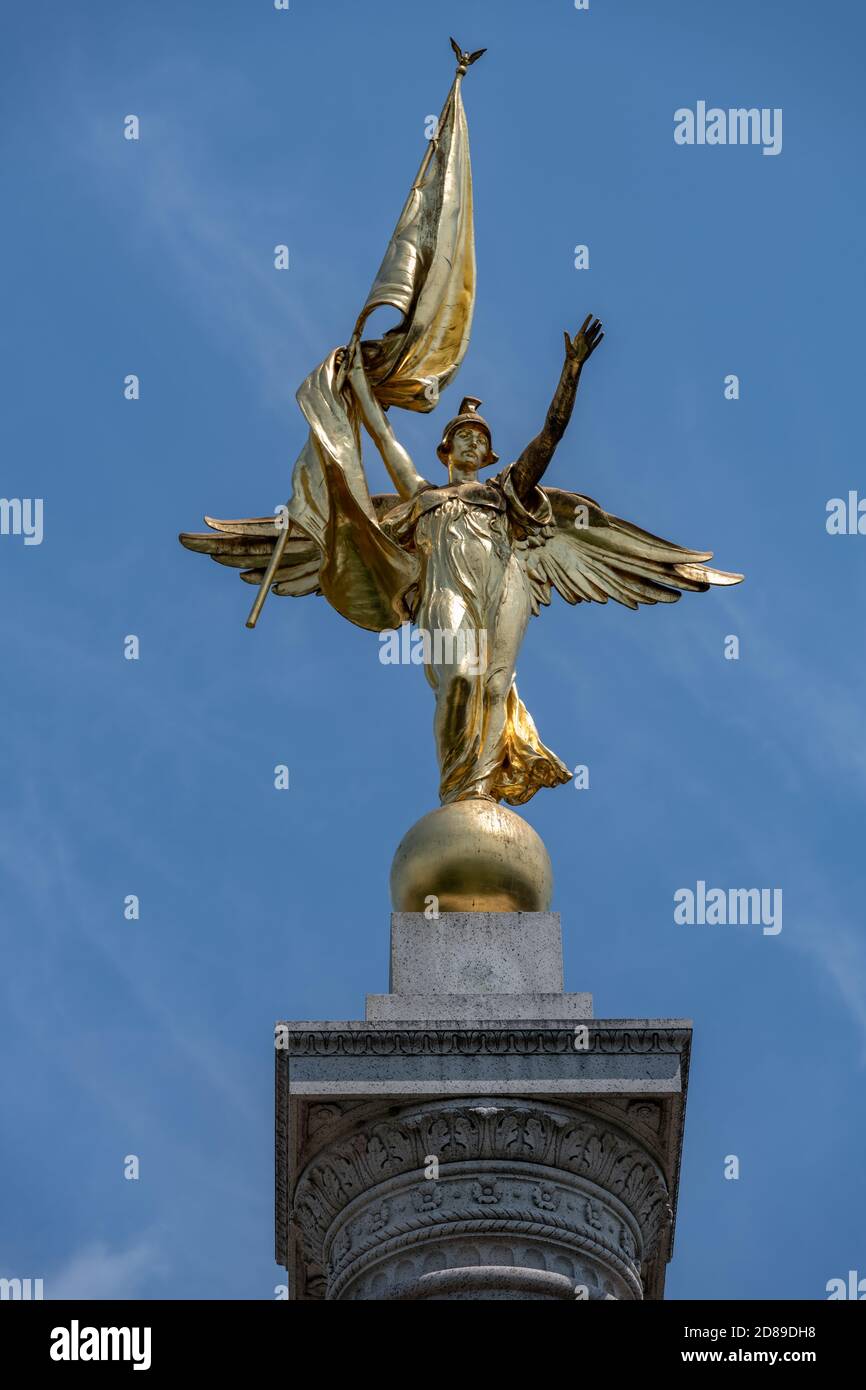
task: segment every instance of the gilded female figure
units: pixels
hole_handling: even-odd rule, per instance
[[[533,721],[518,695],[515,680],[516,659],[533,608],[530,581],[515,547],[544,539],[552,524],[552,505],[537,487],[570,420],[582,368],[603,337],[600,322],[589,316],[573,339],[565,334],[565,361],[543,428],[517,459],[494,477],[481,481],[480,472],[498,461],[488,423],[478,413],[479,399],[465,397],[458,414],[446,424],[437,452],[448,471],[448,482],[437,486],[423,477],[397,438],[367,379],[359,346],[354,351],[348,375],[364,424],[374,441],[402,501],[380,523],[388,535],[419,558],[420,567],[415,625],[430,637],[425,671],[436,696],[434,726],[440,769],[440,798],[443,803],[474,798],[521,803],[541,788],[570,780],[569,768],[540,741]]]
[[[208,523],[215,534],[180,536],[184,545],[243,571],[244,580],[293,598],[322,592],[343,617],[379,633],[412,621],[427,639],[425,669],[436,698],[435,731],[443,804],[472,799],[523,804],[540,788],[569,781],[569,769],[542,741],[516,689],[514,668],[528,621],[557,591],[568,603],[616,601],[629,607],[679,600],[682,590],[705,591],[711,585],[739,583],[741,576],[708,568],[711,553],[681,548],[610,514],[588,496],[542,485],[542,477],[569,422],[582,369],[604,336],[599,321],[589,316],[574,338],[565,333],[565,360],[543,428],[514,462],[484,481],[478,474],[498,461],[477,397],[464,397],[459,413],[445,427],[437,451],[449,481],[438,486],[423,477],[395,435],[370,380],[365,347],[375,362],[377,346],[359,343],[332,353],[298,394],[315,429],[295,471],[295,492],[289,519],[266,517]],[[361,421],[377,445],[397,494],[370,495],[360,454]],[[271,573],[267,567],[278,538],[278,563]]]

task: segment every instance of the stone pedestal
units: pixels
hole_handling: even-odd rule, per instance
[[[368,996],[365,1022],[295,1022],[277,1026],[277,1260],[287,1267],[292,1299],[661,1299],[666,1262],[671,1258],[691,1030],[686,1020],[602,1020],[592,1018],[591,995],[563,993],[560,927],[556,913],[494,913],[393,914],[390,994]]]

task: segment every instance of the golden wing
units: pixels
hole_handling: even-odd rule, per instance
[[[212,529],[206,533],[180,533],[179,542],[189,550],[208,555],[219,564],[241,570],[240,578],[249,584],[260,585],[264,575],[280,530],[281,517],[273,516],[232,520],[220,520],[205,516],[204,521]],[[272,592],[279,595],[296,597],[320,593],[319,573],[323,557],[319,545],[302,531],[294,521],[289,521],[289,532],[280,567],[276,572]],[[377,517],[384,515],[400,501],[396,494],[380,494],[371,497]]]
[[[539,544],[533,537],[518,543],[518,555],[530,584],[534,614],[549,603],[554,588],[567,602],[607,602],[610,598],[634,610],[640,605],[677,602],[683,591],[703,592],[716,585],[731,585],[741,582],[744,575],[716,570],[704,564],[713,554],[686,549],[646,531],[607,512],[591,498],[560,489],[542,488],[552,507],[553,519],[546,538]]]

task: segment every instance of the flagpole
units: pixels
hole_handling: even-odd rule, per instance
[[[274,546],[257,594],[245,624],[247,628],[254,629],[281,563],[287,542],[291,523],[288,514],[289,499],[285,511],[281,513],[283,524]],[[436,136],[430,139],[413,186],[417,186],[423,178],[436,147],[439,132],[442,128],[459,83],[471,64],[475,62],[487,49],[481,49],[472,53],[464,52],[451,37],[451,46],[458,59],[457,71],[439,117]],[[357,321],[333,385],[337,394],[341,391],[363,328],[364,316],[363,310]]]
[[[275,544],[257,594],[245,624],[247,628],[254,630],[282,559],[289,533],[290,521],[287,502],[286,509],[281,513],[282,521],[282,528]],[[341,391],[350,360],[354,356],[355,346],[359,338],[359,331],[356,327],[339,368],[335,382],[335,392]]]

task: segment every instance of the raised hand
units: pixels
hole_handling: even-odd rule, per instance
[[[365,371],[360,341],[353,338],[348,347],[336,349],[334,364],[363,408],[365,414],[377,412],[378,406]]]
[[[565,341],[566,357],[569,362],[579,369],[603,339],[604,335],[601,322],[590,314],[572,340],[566,330],[564,334]]]

